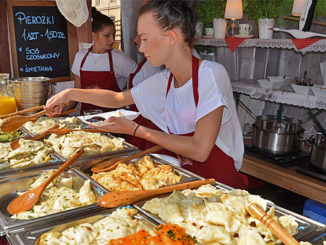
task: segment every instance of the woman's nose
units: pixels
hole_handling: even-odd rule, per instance
[[[143,41],[141,41],[140,44],[139,48],[139,52],[140,52],[144,53],[145,51],[145,46]]]

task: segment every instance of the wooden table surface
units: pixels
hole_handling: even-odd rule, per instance
[[[307,175],[302,174],[295,171],[295,166],[289,168],[281,167],[275,164],[267,162],[249,155],[245,153],[242,168],[239,170],[244,173],[265,181],[275,185],[299,194],[306,197],[313,199],[322,203],[326,204],[326,182],[316,179]]]

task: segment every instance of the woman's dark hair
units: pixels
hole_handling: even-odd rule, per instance
[[[170,30],[176,27],[180,28],[180,29],[183,34],[185,42],[189,43],[190,45],[195,35],[195,28],[197,21],[197,14],[195,10],[192,5],[192,1],[186,0],[151,0],[140,8],[139,12],[139,16],[148,12],[153,12],[154,16],[157,20],[161,27],[165,30]]]
[[[94,7],[92,7],[92,32],[96,33],[102,30],[103,27],[108,26],[115,26],[114,23],[111,18],[101,13]]]

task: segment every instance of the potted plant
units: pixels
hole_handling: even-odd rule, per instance
[[[222,38],[225,36],[226,22],[224,18],[224,14],[226,2],[226,0],[201,0],[196,3],[196,7],[199,18],[199,19],[203,24],[203,28],[212,28],[214,25],[214,36],[217,38]],[[223,31],[224,28],[224,33]]]
[[[246,0],[246,4],[244,6],[244,11],[248,14],[248,18],[250,19],[254,19],[258,21],[259,33],[259,38],[264,39],[271,39],[273,34],[273,30],[270,29],[273,28],[275,23],[275,19],[278,19],[280,12],[280,8],[282,1],[283,0]]]

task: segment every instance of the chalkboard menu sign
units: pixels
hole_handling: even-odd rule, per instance
[[[77,43],[76,36],[71,37],[72,33],[76,34],[76,30],[72,31],[72,25],[68,23],[64,17],[59,11],[54,1],[13,1],[10,7],[10,28],[12,45],[13,61],[15,77],[28,77],[43,76],[53,78],[53,81],[61,81],[69,79],[71,74],[70,69],[74,55],[77,50]],[[72,39],[73,39],[76,45],[72,45]]]
[[[67,23],[65,19],[60,13],[57,7],[31,6],[14,6],[13,11],[17,52],[19,75],[22,76],[43,76],[52,78],[55,77],[62,77],[70,75],[68,43],[67,28]]]

